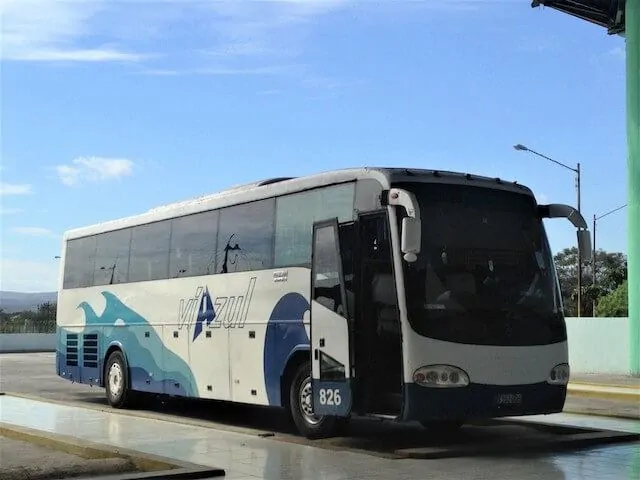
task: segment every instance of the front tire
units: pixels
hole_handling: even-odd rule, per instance
[[[300,434],[310,439],[324,438],[334,436],[339,433],[346,424],[348,420],[340,417],[318,416],[313,413],[311,374],[311,363],[307,361],[298,367],[293,377],[289,391],[289,403],[290,413],[295,424]]]
[[[130,388],[128,368],[124,355],[121,351],[117,350],[109,354],[105,369],[105,379],[104,383],[106,388],[106,395],[108,403],[114,408],[125,408],[131,405],[133,400],[133,393]]]

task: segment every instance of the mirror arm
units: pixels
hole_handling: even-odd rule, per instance
[[[591,261],[593,256],[591,240],[587,222],[578,210],[568,205],[558,204],[550,204],[548,205],[539,205],[538,211],[541,218],[566,218],[576,227],[578,244],[582,255],[582,259],[585,263]]]
[[[584,218],[578,210],[568,205],[560,204],[550,204],[548,205],[540,205],[538,208],[539,213],[542,218],[567,218],[577,229],[588,229],[588,225]]]
[[[402,206],[409,217],[419,220],[420,218],[420,211],[418,203],[414,194],[405,190],[397,188],[393,188],[389,190],[388,197],[388,205]]]

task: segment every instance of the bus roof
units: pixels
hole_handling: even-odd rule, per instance
[[[360,179],[373,179],[378,181],[384,190],[390,188],[391,184],[402,182],[441,182],[473,185],[510,190],[533,195],[529,188],[516,183],[489,177],[456,172],[409,168],[362,167],[356,168],[339,169],[297,177],[277,177],[231,187],[211,194],[155,207],[146,212],[123,218],[103,222],[66,231],[63,236],[64,241],[71,239],[153,222],[175,217],[211,210],[316,188],[328,185],[348,182]]]

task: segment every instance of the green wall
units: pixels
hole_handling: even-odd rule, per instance
[[[640,376],[640,0],[627,0],[626,7],[625,35],[627,52],[626,56],[627,82],[627,118],[628,152],[627,164],[628,170],[628,261],[629,283],[629,325],[630,369],[632,374]]]

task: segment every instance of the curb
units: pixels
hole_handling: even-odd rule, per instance
[[[139,471],[132,473],[108,475],[109,478],[145,479],[150,478],[182,478],[201,479],[225,476],[225,470],[217,468],[207,468],[203,466],[124,448],[116,447],[70,436],[52,433],[6,423],[0,421],[0,435],[16,440],[25,441],[30,443],[87,459],[101,459],[120,458],[128,461]],[[103,475],[95,478],[108,477]]]
[[[624,384],[618,384],[608,383],[610,384],[596,382],[586,381],[570,381],[569,385],[587,386],[597,388],[614,388],[619,389],[634,390],[640,393],[640,379],[638,385]]]
[[[570,382],[567,387],[567,393],[571,395],[575,395],[588,397],[619,400],[635,402],[640,406],[640,389],[629,386],[608,385],[585,383],[572,383]]]
[[[57,350],[53,349],[10,349],[6,350],[0,350],[0,354],[16,354],[37,353],[53,353]]]
[[[636,421],[640,421],[640,413],[636,416],[612,412],[604,412],[595,410],[593,411],[585,409],[579,409],[567,408],[565,407],[562,412],[568,414],[574,414],[588,416],[592,416],[612,419],[627,420]]]

